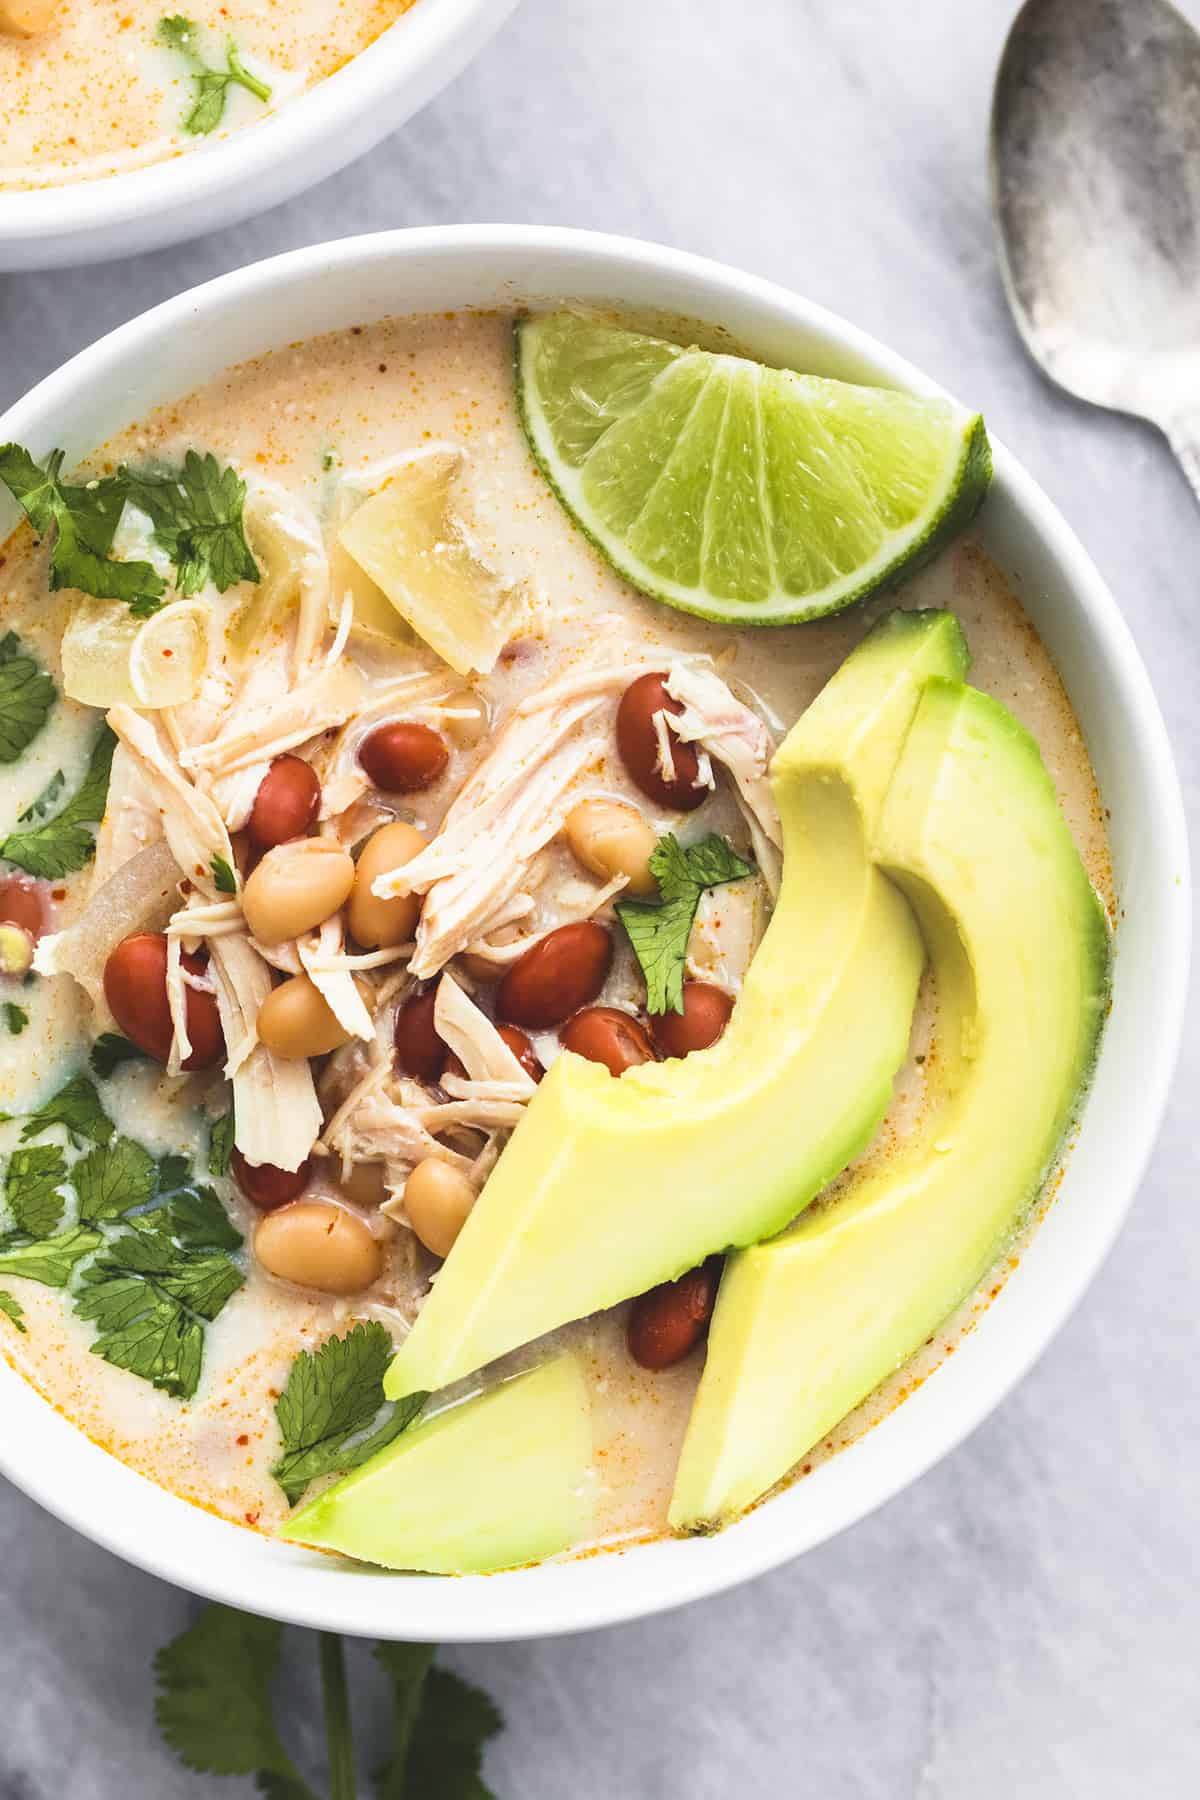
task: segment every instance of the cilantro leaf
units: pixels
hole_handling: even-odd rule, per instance
[[[129,1223],[110,1239],[85,1272],[75,1298],[76,1312],[100,1328],[92,1352],[138,1375],[177,1398],[192,1398],[198,1386],[203,1358],[205,1322],[213,1320],[245,1280],[240,1268],[223,1252],[194,1251],[176,1241],[168,1208]]]
[[[35,1239],[49,1239],[60,1226],[66,1201],[58,1190],[67,1177],[66,1161],[62,1151],[54,1146],[19,1147],[10,1156],[5,1174],[5,1201],[19,1231]]]
[[[282,1800],[314,1800],[280,1740],[273,1721],[272,1690],[279,1654],[281,1628],[277,1623],[215,1604],[206,1606],[189,1628],[159,1652],[153,1665],[158,1688],[155,1704],[156,1719],[165,1741],[187,1767],[197,1772],[221,1775],[258,1774],[261,1791]]]
[[[378,1644],[375,1657],[392,1682],[394,1703],[392,1754],[373,1776],[377,1800],[419,1800],[435,1795],[441,1800],[495,1800],[480,1776],[485,1743],[501,1729],[501,1716],[487,1694],[448,1671],[432,1666],[433,1647],[413,1644]]]
[[[18,1036],[27,1028],[29,1021],[29,1015],[24,1009],[12,1002],[4,1002],[3,1007],[3,1015],[6,1028],[11,1035]]]
[[[173,1194],[178,1190],[191,1185],[192,1175],[192,1164],[190,1158],[182,1154],[168,1153],[159,1159],[156,1177],[156,1192],[160,1195]]]
[[[110,1078],[116,1068],[126,1062],[136,1060],[146,1060],[146,1053],[121,1034],[114,1032],[104,1032],[93,1044],[89,1059],[92,1070],[99,1079]]]
[[[181,14],[161,18],[155,34],[159,43],[183,56],[189,64],[196,94],[195,103],[183,122],[183,129],[194,136],[208,134],[220,124],[224,115],[228,89],[232,85],[240,85],[264,103],[271,98],[271,89],[248,72],[242,64],[235,44],[229,40],[226,49],[226,70],[215,69],[206,64],[196,46],[197,26]]]
[[[56,696],[56,689],[50,676],[23,650],[15,634],[9,631],[0,641],[0,765],[14,762],[36,737],[45,723]]]
[[[258,581],[261,575],[244,534],[243,518],[246,484],[230,466],[222,469],[211,452],[203,456],[189,449],[179,470],[161,474],[136,472],[122,466],[119,478],[125,482],[129,499],[152,519],[155,540],[175,563],[180,595],[196,593],[210,581],[222,592],[241,581]],[[224,106],[223,88],[219,100]]]
[[[116,738],[106,723],[96,740],[84,779],[71,800],[55,816],[26,830],[9,834],[0,844],[0,856],[35,876],[54,880],[82,868],[94,855],[95,843],[92,827],[102,821],[106,803],[110,769]]]
[[[148,1202],[156,1191],[158,1174],[153,1157],[140,1145],[126,1137],[116,1137],[106,1144],[98,1144],[74,1165],[70,1175],[79,1200],[81,1222],[87,1223],[116,1218]]]
[[[231,1110],[211,1123],[207,1171],[218,1179],[227,1175],[234,1145],[235,1113]]]
[[[314,1353],[303,1351],[297,1355],[275,1409],[285,1451],[270,1471],[293,1505],[316,1476],[353,1469],[396,1438],[413,1421],[428,1396],[420,1393],[393,1404],[384,1401],[383,1377],[395,1351],[391,1340],[381,1323],[360,1323],[342,1338],[331,1337]]]
[[[102,1240],[99,1232],[76,1225],[50,1238],[32,1243],[13,1246],[0,1243],[0,1274],[21,1276],[51,1287],[66,1287],[78,1261],[99,1247]]]
[[[0,446],[0,477],[23,508],[38,536],[46,537],[53,525],[55,534],[50,560],[49,583],[51,589],[73,588],[94,596],[157,607],[166,585],[149,563],[111,559],[109,553],[126,498],[120,477],[109,477],[82,485],[65,484],[59,477],[65,453],[54,449],[41,465],[17,443]]]
[[[23,1322],[24,1316],[24,1309],[14,1296],[4,1290],[0,1290],[0,1312],[6,1315],[15,1326],[18,1332],[25,1334],[27,1329]]]
[[[214,854],[211,859],[211,870],[215,886],[219,892],[227,894],[236,894],[237,890],[236,878],[228,860],[219,854]]]
[[[755,873],[752,865],[737,856],[723,839],[713,832],[685,850],[670,832],[660,839],[649,865],[659,884],[661,901],[629,900],[617,902],[615,910],[628,935],[647,985],[647,1010],[652,1014],[683,1011],[683,988],[688,942],[702,891]]]
[[[169,1225],[180,1244],[190,1249],[218,1249],[232,1251],[240,1247],[243,1240],[213,1189],[207,1186],[191,1186],[173,1196],[168,1207]]]
[[[102,1107],[96,1088],[88,1076],[81,1074],[72,1078],[30,1115],[25,1119],[21,1140],[26,1141],[57,1125],[65,1126],[73,1142],[107,1143],[112,1138],[114,1126]]]

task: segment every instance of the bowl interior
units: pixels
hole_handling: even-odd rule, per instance
[[[972,1430],[1027,1368],[1079,1298],[1111,1242],[1135,1190],[1162,1111],[1180,1030],[1189,938],[1188,857],[1178,785],[1156,702],[1115,603],[1067,526],[1011,456],[996,446],[996,480],[979,522],[984,545],[1011,577],[1066,680],[1109,809],[1114,872],[1121,913],[1111,1014],[1090,1099],[1058,1196],[1014,1275],[959,1348],[912,1397],[848,1449],[714,1539],[659,1543],[482,1580],[387,1577],[259,1538],[169,1496],[89,1442],[0,1362],[0,1468],[52,1511],[119,1554],[183,1586],[265,1614],[352,1633],[445,1640],[523,1637],[614,1622],[714,1592],[814,1546],[897,1492]],[[170,302],[94,346],[40,385],[0,422],[0,438],[24,441],[39,455],[61,443],[73,459],[167,398],[177,397],[232,363],[295,339],[400,312],[576,301],[691,317],[721,329],[762,358],[819,372],[934,392],[934,384],[844,322],[769,285],[673,251],[580,233],[485,227],[399,233],[309,249],[236,273]]]

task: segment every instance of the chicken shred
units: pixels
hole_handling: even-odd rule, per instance
[[[714,671],[687,662],[672,663],[665,685],[667,691],[685,710],[671,719],[671,730],[684,742],[693,743],[725,766],[733,780],[738,803],[749,828],[760,868],[772,896],[778,892],[781,869],[782,830],[767,773],[774,747],[766,726],[756,713],[740,701]]]
[[[471,1093],[458,1096],[462,1098],[487,1098],[474,1090],[481,1084],[497,1084],[514,1091],[493,1097],[509,1100],[529,1099],[536,1086],[494,1025],[448,972],[443,975],[437,989],[434,1012],[435,1031],[466,1067]]]
[[[179,869],[209,897],[215,896],[214,858],[220,857],[231,869],[235,863],[227,829],[211,797],[200,792],[184,773],[154,721],[123,703],[110,709],[108,722],[122,744],[129,750],[144,778],[162,822],[162,829]]]
[[[322,1115],[308,1061],[281,1057],[257,1041],[255,1023],[259,1009],[272,988],[268,967],[245,936],[225,936],[212,941],[210,962],[228,1057],[225,1071],[234,1088],[235,1144],[251,1165],[270,1164],[287,1171],[297,1170],[310,1153],[322,1130]]]

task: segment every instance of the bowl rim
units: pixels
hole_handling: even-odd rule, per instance
[[[183,205],[202,216],[199,231],[226,216],[239,217],[268,206],[328,174],[397,127],[437,92],[486,40],[518,0],[416,0],[368,45],[314,86],[286,101],[279,109],[212,142],[195,144],[143,166],[89,180],[0,193],[0,256],[7,246],[30,247],[53,240],[77,239],[104,255],[103,239]],[[355,119],[359,130],[345,150],[335,146],[336,134]],[[383,119],[368,136],[362,123],[370,115]],[[278,188],[271,187],[271,177],[282,169],[290,171]],[[264,196],[248,205],[237,197],[254,192]],[[160,241],[142,227],[138,243]],[[171,233],[176,238],[193,234],[187,226]],[[295,174],[303,164],[311,173]]]
[[[390,1577],[259,1537],[174,1497],[93,1444],[0,1357],[0,1388],[11,1425],[0,1437],[0,1471],[60,1519],[129,1562],[203,1596],[293,1623],[363,1636],[478,1642],[551,1635],[619,1623],[713,1595],[783,1564],[850,1526],[901,1491],[966,1438],[1015,1386],[1069,1316],[1106,1256],[1137,1191],[1158,1132],[1182,1035],[1190,948],[1190,872],[1183,800],[1165,726],[1131,633],[1097,569],[1052,502],[1009,452],[993,439],[994,488],[1051,560],[1087,622],[1082,642],[1101,659],[1105,700],[1133,727],[1137,743],[1120,754],[1145,769],[1138,796],[1155,824],[1155,1036],[1138,1047],[1138,1102],[1117,1125],[1098,1115],[1083,1134],[1104,1137],[1113,1179],[1089,1201],[1087,1236],[1015,1349],[963,1376],[968,1357],[957,1356],[898,1411],[921,1410],[922,1426],[881,1458],[881,1426],[788,1493],[825,1482],[829,1500],[797,1528],[786,1492],[714,1538],[662,1542],[486,1577],[445,1580]],[[432,261],[447,281],[465,264],[511,266],[521,298],[544,294],[528,271],[561,271],[560,301],[589,280],[619,299],[624,283],[654,285],[686,299],[678,311],[719,322],[741,309],[780,330],[814,334],[840,360],[870,369],[884,382],[929,395],[946,391],[868,334],[781,286],[708,259],[638,240],[556,227],[458,225],[373,234],[294,251],[229,273],[161,304],[104,337],[48,376],[0,418],[0,438],[36,436],[41,420],[67,416],[89,385],[118,371],[151,342],[164,348],[197,327],[266,308],[280,290],[382,268],[389,276]],[[48,1448],[87,1464],[88,1480],[66,1489],[54,1478],[55,1455],[25,1455],[23,1424]],[[147,1520],[173,1506],[192,1522],[185,1532],[143,1530]],[[1036,1241],[1021,1262],[1022,1269],[1040,1253]],[[240,1556],[233,1539],[254,1549]]]

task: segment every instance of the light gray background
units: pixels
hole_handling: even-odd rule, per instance
[[[486,1766],[499,1800],[714,1800],[755,1795],[840,1800],[1171,1800],[1200,1792],[1200,1632],[1197,1375],[1200,1358],[1200,1184],[1192,1123],[1200,1041],[1193,1025],[1170,1120],[1135,1213],[1091,1294],[1032,1376],[968,1444],[881,1513],[794,1566],[725,1597],[652,1622],[561,1641],[452,1652],[446,1660],[492,1691],[508,1716]],[[990,84],[1015,0],[530,0],[455,87],[369,158],[268,217],[170,252],[95,270],[0,279],[0,407],[89,340],[183,287],[301,243],[383,227],[465,220],[552,222],[626,232],[713,255],[778,280],[848,315],[976,404],[1063,509],[1114,588],[1150,666],[1194,803],[1200,759],[1200,513],[1159,439],[1133,423],[1086,410],[1048,389],[1024,358],[1006,315],[993,259],[984,164]],[[184,1800],[221,1786],[180,1772],[157,1743],[150,1712],[150,1656],[193,1610],[186,1596],[118,1564],[5,1488],[0,1494],[0,1795],[7,1800]],[[289,1712],[313,1754],[307,1644],[294,1633]],[[374,1679],[365,1655],[355,1655],[356,1688]]]

